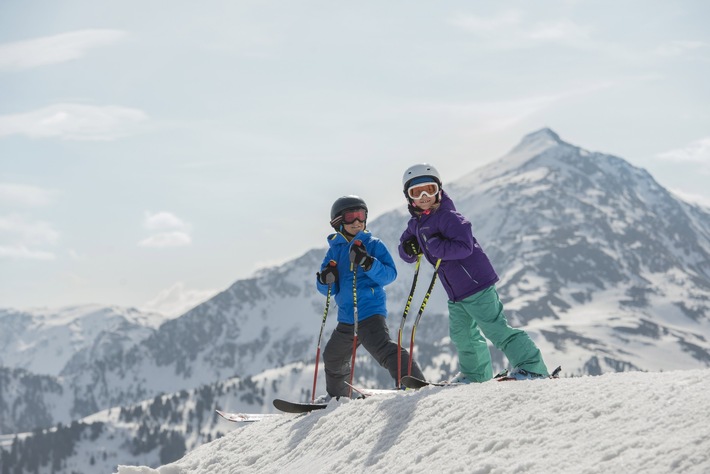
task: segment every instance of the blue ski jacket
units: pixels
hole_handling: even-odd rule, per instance
[[[350,248],[355,240],[360,240],[370,256],[375,257],[370,269],[366,272],[359,266],[355,265],[357,274],[357,296],[358,322],[377,314],[387,317],[385,285],[389,284],[396,279],[397,271],[393,258],[384,243],[366,230],[360,232],[349,242],[342,233],[336,233],[329,235],[327,239],[329,248],[321,265],[321,269],[325,268],[330,260],[336,260],[339,278],[333,285],[332,292],[338,307],[338,321],[347,324],[354,324],[354,312],[353,271],[351,267],[349,256]],[[322,284],[316,276],[316,283],[318,291],[324,295],[328,293],[328,285]]]
[[[438,259],[442,259],[437,273],[450,300],[454,302],[460,301],[495,284],[499,279],[489,259],[473,235],[471,223],[456,210],[453,202],[443,190],[440,206],[430,212],[420,213],[416,212],[410,207],[411,218],[406,229],[401,236],[398,250],[401,258],[408,263],[416,262],[416,256],[406,255],[402,243],[415,236],[426,259],[434,265]]]

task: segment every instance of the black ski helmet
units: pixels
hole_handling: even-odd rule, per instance
[[[358,196],[354,195],[347,195],[339,198],[332,204],[330,216],[331,218],[330,225],[336,230],[340,230],[340,226],[342,222],[342,215],[344,211],[351,209],[356,209],[363,208],[367,213],[368,209],[364,200]]]

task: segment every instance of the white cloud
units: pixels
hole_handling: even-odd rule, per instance
[[[19,215],[11,215],[9,216],[0,216],[0,236],[8,236],[13,237],[25,245],[54,245],[59,239],[59,233],[48,223],[40,221],[30,221]]]
[[[155,234],[139,242],[138,246],[145,247],[162,248],[186,246],[191,244],[191,238],[187,233],[178,231],[166,232]]]
[[[686,147],[665,152],[656,156],[663,161],[695,163],[705,165],[706,169],[710,169],[710,138],[704,138],[690,143]]]
[[[219,291],[215,290],[200,290],[188,289],[183,282],[177,282],[169,288],[161,291],[155,298],[141,306],[141,309],[148,311],[154,311],[168,316],[175,317],[179,316],[201,303],[214,296]]]
[[[412,110],[413,113],[432,115],[440,115],[442,119],[447,118],[455,123],[465,123],[469,134],[472,129],[477,133],[488,133],[503,130],[520,123],[530,117],[565,101],[593,94],[616,85],[614,81],[599,81],[575,88],[564,90],[549,94],[544,94],[501,101],[425,104],[418,106],[418,110]]]
[[[115,30],[107,29],[103,30],[83,30],[27,40],[0,44],[0,70],[20,70],[69,61],[83,57],[91,49],[115,43],[121,40],[126,36],[126,32]]]
[[[551,41],[563,43],[585,41],[590,39],[591,28],[579,25],[568,19],[563,19],[553,22],[536,24],[531,30],[524,33],[525,36],[533,40],[547,41]]]
[[[681,199],[687,202],[694,204],[700,205],[709,209],[710,209],[710,199],[707,195],[703,195],[685,192],[684,190],[676,189],[670,189],[670,191]]]
[[[144,226],[147,230],[157,232],[137,244],[142,247],[164,248],[173,247],[178,247],[190,245],[192,241],[189,233],[190,229],[189,224],[185,222],[174,214],[170,212],[165,211],[154,213],[147,211],[144,214]]]
[[[0,183],[0,203],[12,205],[17,205],[31,207],[38,207],[48,205],[51,201],[51,192],[47,190],[37,187],[28,185],[8,183]]]
[[[496,16],[485,17],[470,15],[463,15],[451,19],[450,23],[468,31],[481,35],[498,34],[498,32],[503,32],[511,28],[517,28],[523,21],[522,12],[513,10],[509,10]]]
[[[0,258],[32,259],[47,260],[54,258],[54,254],[43,249],[48,246],[54,245],[58,242],[60,235],[50,224],[40,221],[31,221],[19,215],[11,215],[7,216],[0,216]]]
[[[462,15],[449,19],[450,23],[484,40],[497,47],[514,49],[531,47],[537,42],[554,42],[568,45],[577,44],[589,41],[591,28],[576,23],[566,18],[541,22],[534,22],[526,19],[521,11],[515,10],[508,10],[497,15],[485,17],[470,15]]]
[[[708,43],[700,41],[672,41],[656,48],[655,55],[672,57],[673,56],[680,56],[685,54],[702,48],[706,48],[710,46]]]
[[[70,103],[52,105],[35,111],[17,114],[0,116],[0,137],[12,135],[23,135],[33,138],[54,138],[83,141],[112,140],[138,132],[138,124],[146,120],[148,116],[141,110],[117,106],[98,106]]]
[[[13,259],[45,260],[53,260],[55,257],[53,253],[45,251],[35,250],[31,250],[24,246],[10,246],[0,245],[0,259],[4,258]]]
[[[145,229],[152,230],[175,229],[184,230],[189,227],[182,220],[172,213],[168,212],[159,212],[154,214],[146,210],[144,223]]]

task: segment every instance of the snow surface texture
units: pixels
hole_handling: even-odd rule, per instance
[[[710,473],[710,407],[707,402],[710,389],[710,369],[655,373],[634,372],[523,382],[495,382],[451,388],[430,387],[419,390],[373,396],[365,400],[333,402],[326,409],[305,415],[283,415],[257,423],[233,424],[234,430],[229,435],[197,448],[178,461],[158,468],[119,466],[118,474],[257,473],[420,473],[424,472],[465,473]]]

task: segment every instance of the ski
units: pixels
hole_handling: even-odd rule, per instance
[[[443,382],[430,382],[410,376],[402,376],[401,382],[405,387],[413,389],[419,389],[426,386],[449,387],[464,385],[467,384]],[[508,371],[506,370],[496,375],[492,380],[499,381],[517,381],[517,379],[508,376]],[[553,379],[557,379],[561,370],[561,366],[558,366],[548,378]]]
[[[378,395],[383,395],[396,393],[404,391],[400,389],[369,389],[357,387],[347,382],[345,382],[348,386],[361,395],[362,397],[367,398]]]
[[[466,385],[466,384],[457,383],[441,382],[431,382],[419,379],[415,377],[411,376],[403,376],[401,380],[401,384],[410,389],[419,389],[427,386],[446,387],[453,387],[457,386]]]
[[[288,413],[307,413],[316,410],[325,409],[328,404],[306,403],[292,402],[280,399],[275,399],[273,402],[274,407],[283,412]]]
[[[215,410],[217,414],[226,420],[233,422],[254,422],[261,421],[267,418],[278,416],[281,415],[273,414],[262,414],[242,413],[238,413],[224,412],[220,410]]]

